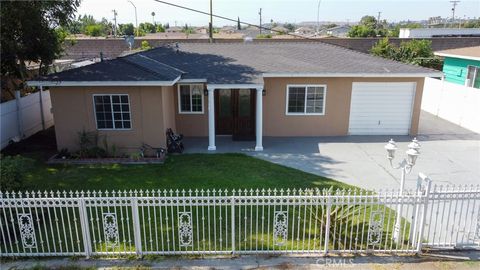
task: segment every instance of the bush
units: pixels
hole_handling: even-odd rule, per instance
[[[145,40],[141,42],[141,50],[148,50],[152,48],[149,43],[149,42]]]
[[[91,36],[95,37],[100,36],[103,34],[104,30],[102,26],[103,25],[97,24],[93,25],[88,25],[85,29],[85,34]]]
[[[77,153],[79,158],[102,158],[107,156],[107,150],[104,149],[98,146],[99,142],[99,136],[97,132],[89,132],[84,130],[78,133],[78,141],[80,150]],[[105,139],[104,142],[108,148],[108,144],[106,144]]]
[[[33,165],[34,160],[17,155],[18,156],[8,156],[0,157],[0,179],[1,177],[0,186],[0,190],[4,192],[5,191],[20,190],[24,189],[25,184],[24,183],[26,173],[29,167]]]
[[[260,34],[256,36],[257,39],[268,38],[272,38],[272,35],[270,34]]]

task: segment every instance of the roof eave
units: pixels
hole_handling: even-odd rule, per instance
[[[444,57],[456,58],[465,59],[469,60],[480,61],[480,57],[472,56],[459,55],[446,53],[439,52],[435,52],[434,55]]]
[[[171,81],[37,81],[31,80],[33,81],[27,81],[27,86],[37,87],[41,86],[56,87],[63,87],[86,86],[172,86],[180,80],[182,76],[178,76],[177,78]]]
[[[442,77],[444,73],[440,72],[404,73],[330,73],[325,73],[262,73],[264,78],[289,77],[296,77],[294,78],[303,77],[311,78],[314,77],[358,77],[362,78],[385,77],[391,78],[398,77],[404,78],[413,77]]]

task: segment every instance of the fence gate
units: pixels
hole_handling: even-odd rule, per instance
[[[331,253],[350,253],[389,252],[418,253],[424,245],[433,248],[480,248],[480,186],[456,187],[431,186],[429,181],[424,181],[417,190],[406,191],[400,197],[398,190],[369,191],[359,190],[320,190],[316,189],[294,190],[174,190],[98,192],[33,192],[0,194],[0,256],[89,256],[94,255],[201,254],[304,253],[326,254]]]

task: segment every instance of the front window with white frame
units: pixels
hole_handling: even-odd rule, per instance
[[[192,114],[196,114],[203,113],[203,84],[180,84],[178,87],[178,99],[179,113]]]
[[[94,109],[97,128],[99,130],[126,130],[131,129],[131,119],[129,98],[129,94],[93,94],[94,105]]]
[[[325,109],[326,85],[287,85],[287,92],[286,115],[325,115]]]

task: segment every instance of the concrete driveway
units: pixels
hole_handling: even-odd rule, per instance
[[[367,189],[382,189],[399,187],[400,172],[389,167],[384,146],[391,136],[347,136],[343,137],[322,137],[276,138],[268,137],[264,138],[264,152],[252,152],[253,142],[232,142],[230,137],[217,137],[217,153],[226,152],[243,152],[259,158],[319,175],[324,176]],[[480,184],[480,135],[467,130],[422,111],[420,121],[420,129],[417,137],[422,146],[421,153],[413,170],[407,177],[406,187],[414,188],[419,171],[425,173],[437,184]],[[185,138],[187,152],[207,152],[207,138]],[[408,136],[393,136],[399,149],[397,153],[397,161],[405,157],[405,152],[408,144],[412,138]]]

